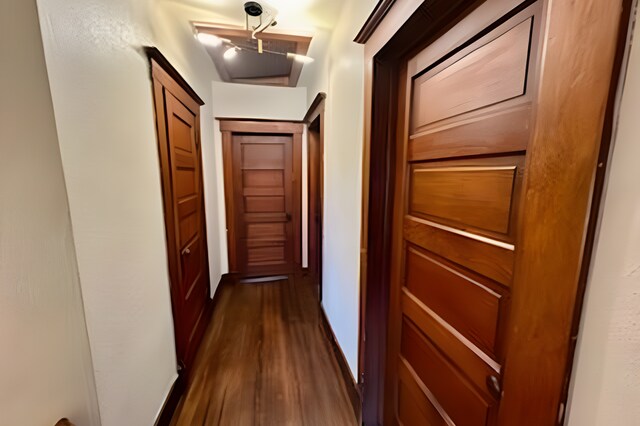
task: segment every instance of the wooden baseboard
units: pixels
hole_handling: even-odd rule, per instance
[[[320,309],[321,322],[323,330],[330,344],[337,362],[339,366],[342,378],[346,388],[353,409],[357,424],[361,424],[362,401],[360,391],[356,381],[354,379],[345,356],[337,340],[323,308],[322,306]]]
[[[179,374],[178,377],[172,386],[155,423],[155,426],[169,426],[172,420],[174,414],[186,389],[186,381],[183,374]]]
[[[164,403],[156,421],[154,426],[169,426],[175,414],[179,404],[187,389],[188,378],[183,369],[178,373],[178,377],[171,388]],[[228,285],[233,285],[237,279],[234,274],[224,274],[220,280],[213,297],[206,308],[205,315],[212,319],[213,313],[219,303],[220,296],[222,287]],[[208,323],[206,329],[211,325]]]

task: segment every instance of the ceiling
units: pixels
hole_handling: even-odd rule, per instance
[[[320,59],[327,47],[329,40],[328,36],[335,26],[344,5],[348,0],[256,0],[266,9],[275,9],[277,13],[277,25],[266,30],[263,35],[276,33],[311,37],[311,44],[297,46],[297,53],[310,56],[316,60]],[[320,66],[318,62],[307,64],[297,64],[291,60],[264,54],[260,55],[249,52],[241,52],[231,61],[224,61],[220,52],[213,48],[204,46],[212,58],[220,75],[216,79],[239,83],[262,84],[286,86],[296,86],[302,71],[314,73],[314,68]],[[195,25],[196,23],[207,24],[217,27],[245,28],[244,0],[157,0],[182,5],[190,10],[190,21]],[[294,46],[273,46],[275,51],[282,49],[289,50]],[[229,70],[220,72],[222,68]]]
[[[301,61],[292,59],[291,54],[306,55],[312,38],[303,35],[285,34],[273,30],[258,34],[255,39],[251,37],[251,33],[243,28],[214,27],[208,24],[193,23],[199,35],[214,35],[220,44],[204,44],[205,48],[212,59],[223,81],[235,83],[296,87],[304,65]],[[236,49],[232,59],[226,59],[225,51]]]
[[[258,1],[264,6],[271,6],[278,11],[277,19],[278,23],[277,28],[281,30],[286,29],[312,31],[316,29],[332,29],[346,0],[269,0],[267,1]],[[212,12],[224,17],[225,21],[220,23],[240,25],[245,26],[245,15],[243,7],[245,0],[173,0],[174,2],[200,8],[207,11]]]

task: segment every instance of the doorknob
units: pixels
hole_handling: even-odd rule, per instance
[[[494,398],[499,399],[501,398],[502,394],[502,392],[500,382],[498,378],[494,375],[489,375],[486,380],[486,384],[489,391]]]
[[[189,255],[191,252],[189,248],[185,248],[182,252],[183,255]]]

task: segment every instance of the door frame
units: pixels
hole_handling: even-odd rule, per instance
[[[302,179],[302,137],[304,126],[303,122],[289,121],[278,121],[274,120],[215,117],[219,121],[222,138],[222,146],[224,177],[224,186],[229,272],[234,273],[240,273],[236,245],[238,232],[234,201],[233,156],[233,135],[238,134],[253,135],[251,134],[283,135],[292,137],[293,160],[292,182],[293,192],[293,202],[292,223],[294,234],[294,265],[299,269],[302,263],[301,219]]]
[[[529,214],[536,213],[540,223],[551,223],[556,245],[547,248],[525,268],[521,256],[517,256],[515,280],[540,280],[537,291],[554,296],[559,303],[549,303],[521,310],[523,315],[513,317],[509,326],[513,361],[507,366],[503,389],[507,390],[503,402],[515,394],[528,402],[528,406],[511,401],[514,409],[501,414],[500,424],[512,424],[524,412],[536,415],[528,418],[535,424],[560,424],[564,416],[582,303],[594,238],[613,125],[615,96],[623,63],[632,0],[592,0],[588,2],[544,2],[546,25],[556,38],[546,47],[544,86],[538,91],[534,114],[528,155],[533,157],[529,179],[539,178],[548,167],[559,166],[557,158],[574,165],[566,172],[581,185],[558,194],[555,187],[527,188]],[[385,378],[390,300],[392,230],[398,215],[394,215],[394,200],[399,184],[396,174],[396,139],[404,130],[397,112],[403,89],[399,84],[405,62],[475,9],[493,0],[418,1],[414,0],[381,0],[354,41],[365,46],[365,93],[360,281],[359,380],[363,397],[363,421],[365,425],[383,424],[385,416]],[[555,354],[559,368],[541,370],[543,363],[531,364],[531,360],[545,356],[544,345],[563,341]],[[525,354],[514,347],[535,337],[540,344],[537,353]],[[589,69],[593,78],[574,81],[562,69]],[[529,295],[526,290],[513,293],[513,307],[526,306]],[[536,327],[544,327],[549,315],[558,328],[536,337]],[[511,16],[535,2],[524,1],[505,16]],[[553,200],[554,212],[564,213],[560,222],[545,207]],[[524,244],[531,250],[544,242],[532,238]],[[558,279],[545,281],[544,271],[550,268]],[[543,374],[547,380],[542,385],[534,379]],[[525,223],[530,232],[542,225]],[[576,112],[569,117],[561,114],[568,109]],[[601,55],[587,55],[595,48]],[[490,27],[503,22],[502,17]],[[560,257],[558,247],[564,247]]]
[[[303,120],[307,124],[308,165],[307,169],[308,179],[308,263],[310,272],[316,271],[315,279],[317,276],[318,296],[321,303],[323,288],[322,281],[323,247],[324,201],[324,145],[325,123],[325,107],[326,93],[320,92],[313,101]],[[310,172],[312,164],[317,164],[319,172],[317,185],[312,185]],[[317,121],[318,127],[318,132],[317,140],[313,142],[311,135],[311,128]],[[318,234],[318,227],[321,235],[319,242],[313,236]],[[311,147],[313,143],[317,143],[317,150],[312,150]],[[316,199],[320,199],[318,204],[311,202]],[[317,222],[315,219],[316,215],[318,218]],[[317,265],[315,260],[318,259]]]
[[[174,326],[174,338],[178,376],[173,384],[156,421],[158,425],[168,425],[190,378],[191,368],[197,351],[197,347],[188,359],[183,359],[187,354],[180,353],[179,337],[182,332],[181,301],[178,286],[179,281],[181,256],[176,239],[175,213],[169,159],[167,130],[166,126],[164,89],[168,90],[181,102],[191,110],[196,110],[195,129],[198,147],[201,147],[200,116],[200,108],[205,103],[156,47],[146,46],[144,50],[148,60],[151,83],[156,136],[163,203],[163,216],[165,224],[165,234],[167,245],[167,256],[170,284],[171,309]],[[209,265],[207,260],[204,266],[207,272],[207,295],[201,323],[198,327],[198,334],[202,335],[208,326],[213,303],[211,299],[210,286]],[[204,197],[201,206],[204,259],[208,259],[208,245]],[[202,152],[200,148],[199,162],[202,171]],[[201,182],[204,187],[204,180],[201,173]]]

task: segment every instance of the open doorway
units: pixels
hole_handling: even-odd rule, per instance
[[[308,248],[308,264],[309,272],[314,283],[317,287],[318,297],[322,302],[322,265],[323,231],[323,193],[324,171],[324,104],[326,97],[326,93],[319,93],[316,97],[304,119],[308,126]]]

